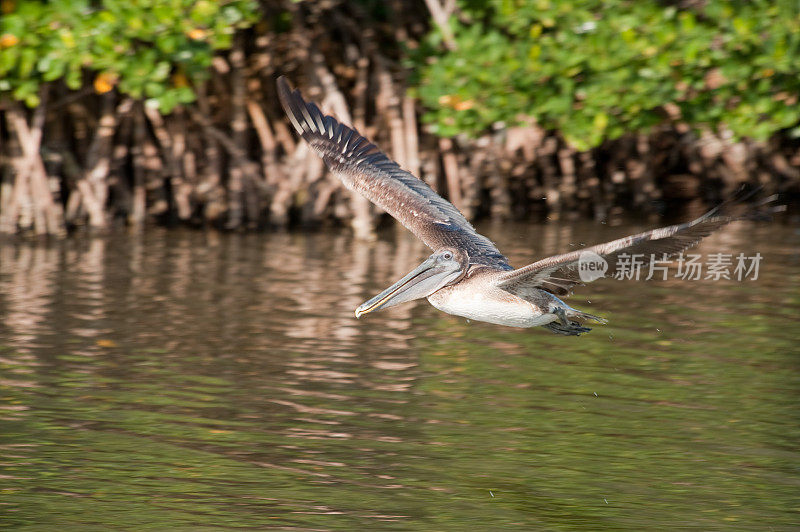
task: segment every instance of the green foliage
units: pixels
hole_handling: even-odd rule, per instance
[[[778,130],[800,123],[800,10],[795,0],[766,1],[709,0],[682,10],[667,2],[614,0],[461,0],[462,21],[450,21],[458,44],[454,52],[437,52],[440,35],[435,31],[415,59],[420,76],[418,93],[431,111],[424,117],[440,135],[477,134],[496,122],[515,123],[522,117],[534,117],[544,128],[560,130],[575,148],[586,149],[630,131],[644,131],[667,120],[687,123],[696,128],[729,129],[735,136],[765,139]]]
[[[105,0],[101,2],[86,0],[68,0],[53,2],[3,0],[0,21],[0,97],[10,96],[33,107],[39,103],[39,88],[44,83],[63,79],[70,89],[79,89],[89,74],[97,92],[106,92],[114,88],[137,99],[147,99],[148,103],[166,111],[194,99],[191,82],[207,73],[214,51],[230,47],[235,29],[253,24],[257,11],[256,0]]]

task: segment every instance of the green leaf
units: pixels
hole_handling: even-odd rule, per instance
[[[590,147],[628,132],[647,131],[665,119],[659,110],[666,105],[679,105],[682,118],[698,129],[717,129],[726,124],[739,135],[763,138],[797,123],[800,107],[794,96],[800,92],[800,14],[792,2],[731,2],[727,0],[706,0],[701,7],[679,7],[673,2],[624,2],[552,0],[530,1],[498,0],[480,2],[461,0],[458,7],[474,24],[452,23],[457,50],[444,49],[438,31],[434,29],[409,61],[422,102],[430,111],[422,118],[438,135],[480,135],[497,123],[516,124],[523,116],[532,116],[546,129],[559,129],[573,146]],[[775,94],[784,95],[779,106],[773,99]],[[467,111],[458,102],[473,102]],[[737,99],[746,98],[747,107],[740,106]]]

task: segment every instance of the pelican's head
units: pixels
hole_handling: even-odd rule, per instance
[[[355,311],[356,318],[379,309],[393,306],[405,302],[429,296],[441,288],[455,283],[462,279],[468,268],[469,263],[467,254],[461,250],[450,248],[440,248],[421,264],[387,289],[359,306]]]

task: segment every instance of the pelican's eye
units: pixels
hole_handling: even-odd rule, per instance
[[[453,257],[453,255],[450,251],[446,252],[442,255],[443,259],[447,260],[451,260]]]

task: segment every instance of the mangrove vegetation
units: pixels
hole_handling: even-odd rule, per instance
[[[370,137],[402,165],[446,196],[471,219],[589,216],[600,220],[627,209],[649,212],[674,200],[718,198],[743,183],[792,196],[800,191],[800,11],[792,0],[738,2],[730,0],[624,2],[620,0],[427,0],[421,1],[328,0],[310,3],[287,0],[73,0],[61,2],[2,0],[0,23],[0,232],[59,236],[80,228],[102,231],[118,225],[182,224],[240,230],[295,225],[348,224],[361,236],[371,236],[382,217],[365,201],[350,195],[290,129],[277,102],[274,80],[283,73],[323,108]]]

